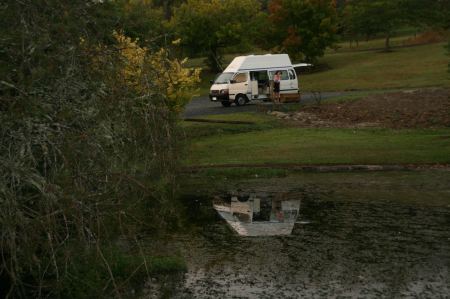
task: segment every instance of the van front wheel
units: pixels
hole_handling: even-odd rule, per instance
[[[238,95],[235,100],[235,102],[237,106],[241,106],[245,105],[247,100],[246,99],[244,95]]]

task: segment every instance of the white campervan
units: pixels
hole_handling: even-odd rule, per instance
[[[301,64],[293,65],[287,54],[268,54],[266,55],[252,55],[236,57],[227,67],[224,72],[218,75],[212,83],[209,96],[211,101],[221,102],[223,106],[228,107],[234,102],[237,106],[243,105],[252,100],[267,100],[271,99],[272,92],[271,87],[272,78],[276,71],[281,71],[280,92],[281,101],[294,100],[299,100],[299,95],[297,75],[293,67],[309,65],[307,64]]]

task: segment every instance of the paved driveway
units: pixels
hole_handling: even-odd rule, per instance
[[[183,115],[186,118],[190,118],[202,116],[207,115],[228,114],[240,112],[251,112],[256,111],[256,103],[263,103],[260,101],[255,101],[243,106],[235,106],[234,104],[230,107],[223,107],[220,102],[214,102],[210,101],[208,97],[199,97],[193,99],[187,106]],[[321,94],[322,100],[329,99],[335,97],[345,95],[350,93],[348,92],[324,92]],[[314,101],[313,94],[309,93],[303,93],[301,102],[306,103]]]

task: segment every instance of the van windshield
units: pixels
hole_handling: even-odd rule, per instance
[[[229,83],[234,73],[222,73],[215,79],[214,83],[217,84],[224,84]]]

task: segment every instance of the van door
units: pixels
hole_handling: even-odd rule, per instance
[[[258,87],[258,72],[251,71],[250,74],[250,83],[251,99],[255,99],[258,98],[259,94]]]
[[[280,94],[290,93],[290,83],[289,76],[287,70],[281,70],[281,74],[280,89]]]
[[[296,73],[294,69],[288,69],[288,73],[290,82],[289,84],[291,91],[291,93],[295,93],[298,92],[298,82]]]
[[[236,95],[241,94],[247,96],[247,97],[251,95],[251,94],[248,77],[248,72],[240,72],[235,74],[233,78],[230,82],[229,89],[229,96],[231,100],[235,99]]]
[[[269,97],[269,80],[268,71],[266,70],[260,70],[256,71],[250,71],[251,86],[252,98],[255,99],[264,99]]]

